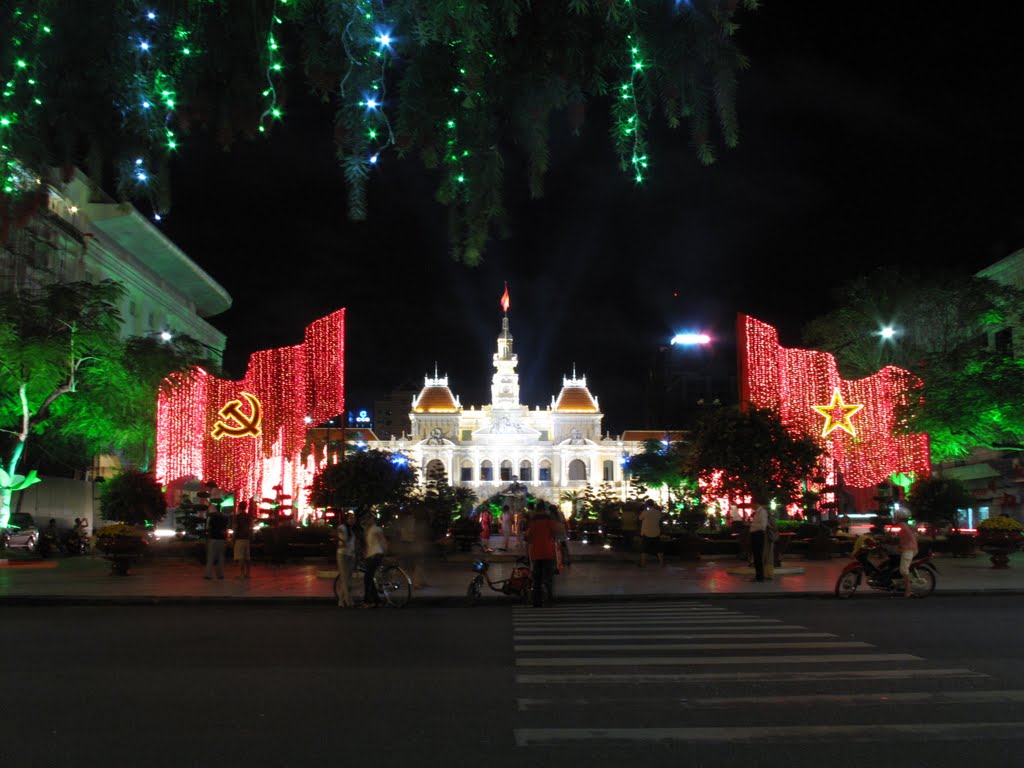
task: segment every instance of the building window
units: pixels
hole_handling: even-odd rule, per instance
[[[579,459],[575,459],[568,464],[568,478],[570,482],[575,481],[586,481],[587,479],[586,466],[583,461]]]
[[[462,483],[472,482],[473,478],[473,473],[472,466],[462,466],[460,472],[460,479]]]
[[[519,470],[519,479],[524,482],[528,482],[532,481],[532,467],[529,461],[523,461]]]
[[[541,430],[540,433],[539,440],[546,443],[549,439],[549,434],[547,430]]]
[[[512,465],[510,461],[504,459],[500,466],[500,480],[503,482],[509,482],[512,478]]]
[[[490,461],[485,461],[481,464],[480,471],[480,480],[483,482],[491,482],[493,479],[493,467]]]
[[[538,479],[541,482],[551,482],[551,468],[550,464],[545,460],[539,468]]]
[[[603,481],[609,482],[614,480],[614,462],[610,460],[605,460],[603,463]]]
[[[461,442],[472,442],[472,429],[463,429],[461,432]]]

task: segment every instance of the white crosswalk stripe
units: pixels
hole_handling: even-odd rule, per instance
[[[513,617],[513,644],[518,692],[513,737],[518,747],[547,746],[589,742],[688,742],[863,741],[909,740],[958,741],[976,738],[1024,739],[1020,723],[1000,721],[1024,702],[1024,690],[991,688],[991,677],[962,666],[931,667],[924,658],[770,618],[700,602],[653,602],[645,603],[558,606],[544,609],[516,608]],[[867,723],[803,721],[800,712],[827,712],[839,707]],[[594,721],[578,728],[553,727],[552,717],[569,710]],[[905,717],[908,712],[935,712],[926,719]],[[686,727],[677,725],[680,711],[686,711]],[[634,727],[629,715],[637,712],[641,727]],[[794,722],[776,722],[791,712]],[[793,692],[800,684],[814,692]]]

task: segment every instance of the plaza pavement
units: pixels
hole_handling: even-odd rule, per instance
[[[334,569],[322,556],[276,566],[255,561],[250,580],[237,578],[237,566],[228,562],[224,580],[203,580],[204,568],[194,559],[153,556],[132,569],[128,576],[112,575],[109,563],[96,555],[39,560],[0,560],[0,604],[211,604],[290,603],[331,604]],[[786,558],[773,581],[755,583],[749,568],[734,557],[707,557],[691,563],[670,557],[662,568],[654,558],[642,569],[636,563],[638,557],[571,542],[573,563],[555,582],[555,596],[564,601],[682,597],[691,598],[778,597],[831,597],[838,574],[847,560],[839,557],[824,561]],[[1024,553],[1013,554],[1009,570],[994,570],[986,555],[962,559],[938,556],[934,561],[939,571],[936,595],[1024,594]],[[443,560],[428,560],[425,570],[427,586],[412,593],[415,604],[462,603],[473,574],[470,564],[481,556],[479,551],[452,554]],[[496,551],[489,555],[493,580],[508,575],[513,555]],[[514,599],[485,589],[483,603],[510,603]],[[888,598],[883,594],[862,588],[864,595]],[[353,592],[361,595],[361,584]]]

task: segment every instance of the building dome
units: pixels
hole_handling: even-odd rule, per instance
[[[587,388],[585,377],[579,379],[573,378],[563,378],[563,387],[555,401],[553,411],[564,413],[598,413],[599,409],[596,401]]]
[[[412,408],[415,413],[457,413],[461,407],[448,386],[447,377],[439,378],[426,377],[425,386],[414,400]]]

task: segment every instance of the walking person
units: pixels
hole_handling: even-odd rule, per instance
[[[377,592],[374,580],[375,574],[380,567],[384,556],[387,550],[387,542],[383,531],[379,526],[374,515],[370,513],[366,517],[364,524],[364,561],[365,565],[364,584],[364,608],[376,608],[380,606],[381,602],[380,596]]]
[[[338,607],[351,608],[354,604],[352,599],[350,585],[356,550],[357,534],[355,530],[355,515],[354,511],[348,511],[338,529],[338,543],[336,558],[339,578],[338,599]]]
[[[512,517],[512,513],[509,506],[504,505],[500,517],[500,522],[501,534],[503,538],[503,542],[502,551],[507,551],[509,548],[513,522]]]
[[[207,553],[205,579],[212,579],[215,567],[217,579],[224,579],[224,559],[228,522],[226,516],[221,512],[219,507],[214,507],[207,517],[206,527],[207,543]]]
[[[546,590],[549,601],[553,601],[553,579],[556,563],[556,539],[558,531],[557,523],[549,516],[546,504],[541,502],[531,514],[528,527],[525,535],[532,567],[532,603],[535,608],[542,607]]]
[[[776,561],[776,543],[779,538],[779,531],[776,516],[773,510],[767,509],[767,520],[765,532],[765,540],[763,558],[765,579],[774,580]]]
[[[768,522],[768,512],[764,499],[758,497],[755,501],[755,508],[751,515],[749,524],[751,553],[753,558],[756,582],[765,582],[764,559],[765,555],[766,533]]]
[[[643,568],[646,564],[647,554],[655,554],[660,566],[664,566],[664,557],[661,544],[661,535],[660,522],[662,511],[659,505],[652,500],[647,500],[639,515],[642,545],[639,565]]]
[[[904,587],[904,598],[912,598],[910,566],[918,551],[917,534],[909,524],[908,517],[904,514],[899,517],[898,543],[900,554],[899,573],[903,579]]]
[[[480,528],[480,540],[482,548],[485,552],[490,551],[489,542],[491,530],[491,515],[488,503],[484,504],[479,508],[478,517]]]
[[[235,518],[233,540],[233,560],[239,564],[240,568],[239,578],[250,578],[251,561],[252,516],[249,512],[249,505],[243,501]]]

